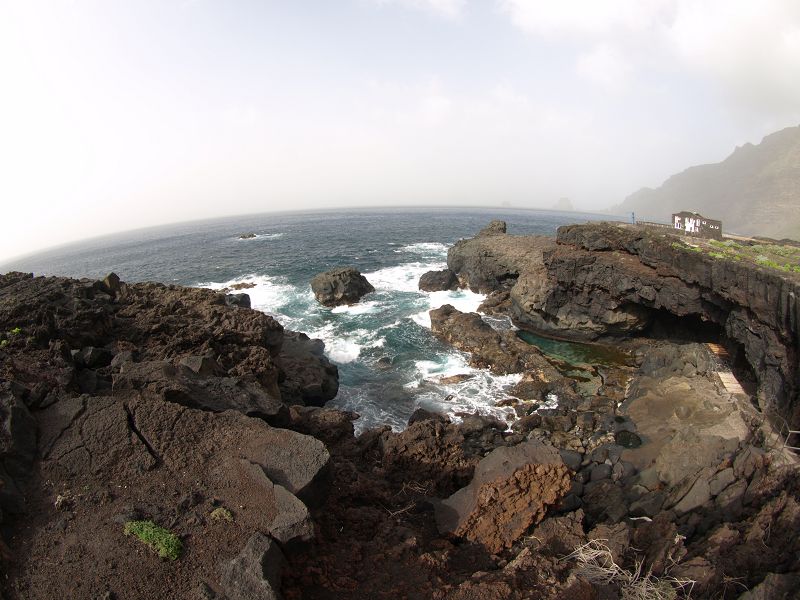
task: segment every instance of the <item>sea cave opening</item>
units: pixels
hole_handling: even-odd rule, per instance
[[[755,403],[755,396],[758,386],[758,381],[754,370],[748,361],[743,344],[727,335],[722,325],[702,318],[697,314],[678,316],[666,310],[652,310],[652,318],[649,325],[642,332],[643,336],[653,339],[670,341],[678,343],[694,342],[708,345],[717,358],[729,368],[745,392]]]

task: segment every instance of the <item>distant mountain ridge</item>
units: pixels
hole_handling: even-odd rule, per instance
[[[693,166],[669,178],[657,189],[644,188],[628,196],[623,203],[611,209],[615,214],[636,212],[636,218],[668,222],[672,213],[684,210],[696,211],[708,217],[723,220],[723,232],[783,238],[800,239],[800,126],[786,128],[766,136],[758,146],[748,143],[736,148],[730,156],[720,163]]]

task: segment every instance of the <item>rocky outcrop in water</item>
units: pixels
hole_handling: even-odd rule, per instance
[[[418,285],[420,290],[429,292],[440,291],[444,291],[457,289],[458,285],[458,280],[454,272],[448,269],[437,271],[431,271],[427,272],[421,276]]]
[[[476,313],[463,313],[448,304],[439,308],[430,311],[431,329],[433,334],[458,349],[470,353],[470,364],[480,368],[487,368],[498,374],[509,374],[525,372],[534,372],[544,380],[562,378],[537,348],[519,339],[513,331],[497,332]]]
[[[348,267],[344,268],[338,268],[316,275],[311,281],[311,287],[318,302],[326,306],[334,306],[357,303],[363,296],[374,291],[374,288],[360,272],[353,268]]]

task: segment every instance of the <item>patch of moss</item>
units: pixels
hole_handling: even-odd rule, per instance
[[[174,534],[168,530],[158,526],[152,521],[129,521],[124,524],[124,535],[133,535],[156,551],[160,557],[172,560],[178,559],[181,555],[183,550],[183,546],[181,540]]]
[[[210,516],[212,520],[217,521],[233,522],[234,518],[232,512],[226,508],[222,507],[218,507],[211,512]]]
[[[20,327],[16,327],[9,331],[9,334],[14,336],[20,334],[22,331]]]
[[[702,248],[694,246],[690,246],[684,243],[680,242],[674,242],[671,244],[672,248],[685,251],[692,252],[702,252]]]

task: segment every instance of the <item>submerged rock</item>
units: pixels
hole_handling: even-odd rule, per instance
[[[334,306],[357,303],[363,296],[374,291],[374,288],[360,272],[350,266],[343,268],[338,268],[316,275],[311,281],[311,287],[318,302],[326,306]]]

